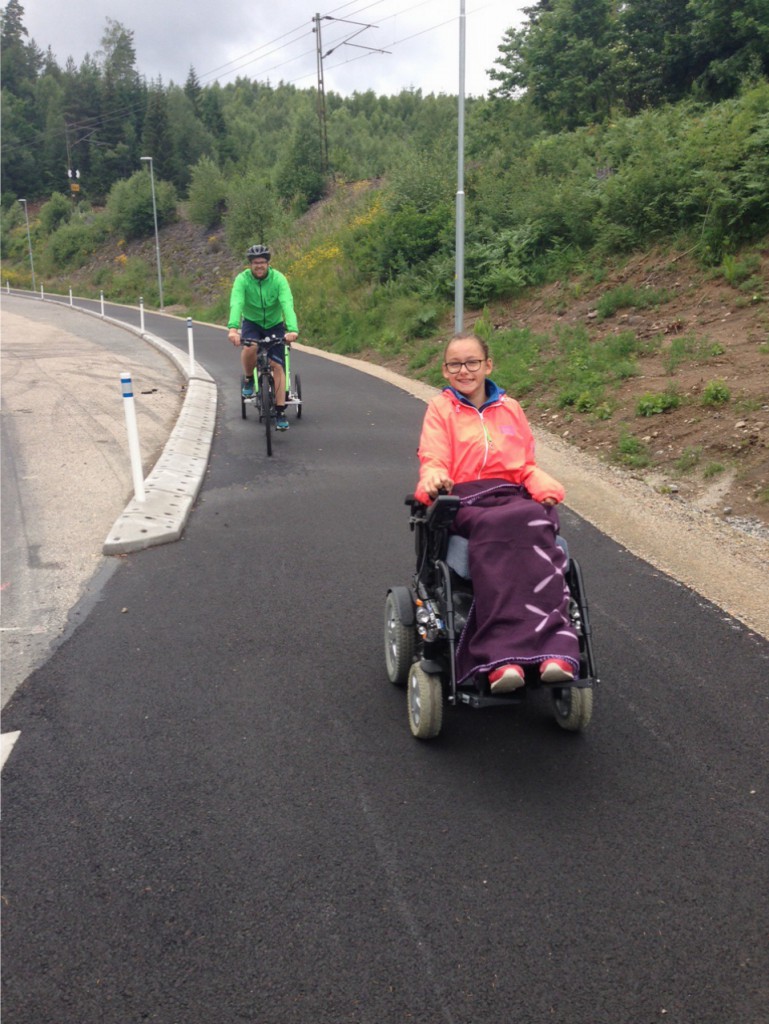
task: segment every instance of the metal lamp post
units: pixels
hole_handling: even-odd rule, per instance
[[[459,63],[458,134],[458,145],[456,211],[455,274],[455,334],[461,334],[463,330],[464,314],[464,264],[465,216],[464,163],[465,107],[465,43],[466,33],[465,0],[460,0],[459,40],[460,44]]]
[[[27,203],[27,199],[19,199],[19,201],[24,207],[25,213],[26,229],[27,233],[29,254],[31,270],[32,284],[32,290],[35,291],[35,277],[31,239]]]
[[[154,181],[153,162],[153,157],[141,156],[140,160],[149,162],[150,173],[155,236],[156,244],[156,255],[158,279],[159,297],[159,303],[161,312],[164,308],[160,251],[157,212]]]

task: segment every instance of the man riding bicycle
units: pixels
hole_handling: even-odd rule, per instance
[[[243,371],[242,397],[252,397],[254,393],[254,374],[259,344],[245,345],[246,342],[259,342],[270,336],[276,336],[280,339],[271,343],[268,352],[273,372],[277,417],[276,426],[277,430],[287,430],[289,426],[285,413],[286,379],[285,368],[285,345],[289,345],[298,338],[298,328],[291,290],[285,275],[270,267],[271,252],[265,245],[251,245],[246,254],[250,267],[236,276],[231,291],[228,327],[228,340],[235,346],[241,346],[241,359]]]

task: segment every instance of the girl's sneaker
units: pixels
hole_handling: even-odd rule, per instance
[[[511,692],[523,686],[524,684],[524,675],[523,670],[519,665],[509,664],[500,667],[492,671],[489,675],[489,680],[491,693],[495,694]]]
[[[560,659],[548,659],[541,664],[540,669],[541,678],[543,682],[550,683],[564,682],[573,680],[574,674],[572,667],[568,662]]]

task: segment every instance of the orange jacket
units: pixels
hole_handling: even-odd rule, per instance
[[[548,498],[561,502],[566,494],[562,485],[535,465],[534,440],[527,419],[518,402],[510,398],[492,382],[487,380],[487,401],[478,409],[448,386],[430,402],[424,419],[418,452],[421,465],[420,480],[415,493],[418,500],[427,504],[431,501],[421,482],[427,468],[439,467],[456,483],[485,479],[501,479],[524,486],[534,500],[542,501]]]

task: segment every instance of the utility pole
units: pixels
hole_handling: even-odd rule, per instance
[[[344,19],[339,19],[329,15],[322,16],[317,12],[313,20],[315,26],[313,31],[316,35],[318,87],[318,113],[320,128],[321,158],[321,164],[324,174],[327,173],[329,165],[327,127],[323,65],[323,59],[334,52],[335,46],[324,54],[322,48],[320,23],[322,19],[360,27],[337,45],[349,45],[376,53],[390,53],[388,51],[349,42],[367,29],[378,27],[370,24],[355,22]]]
[[[317,90],[317,104],[320,134],[321,171],[325,176],[328,172],[329,163],[328,156],[328,145],[323,62],[323,58],[321,37],[320,14],[316,13],[314,18],[315,26],[313,30],[316,36],[318,85]]]

